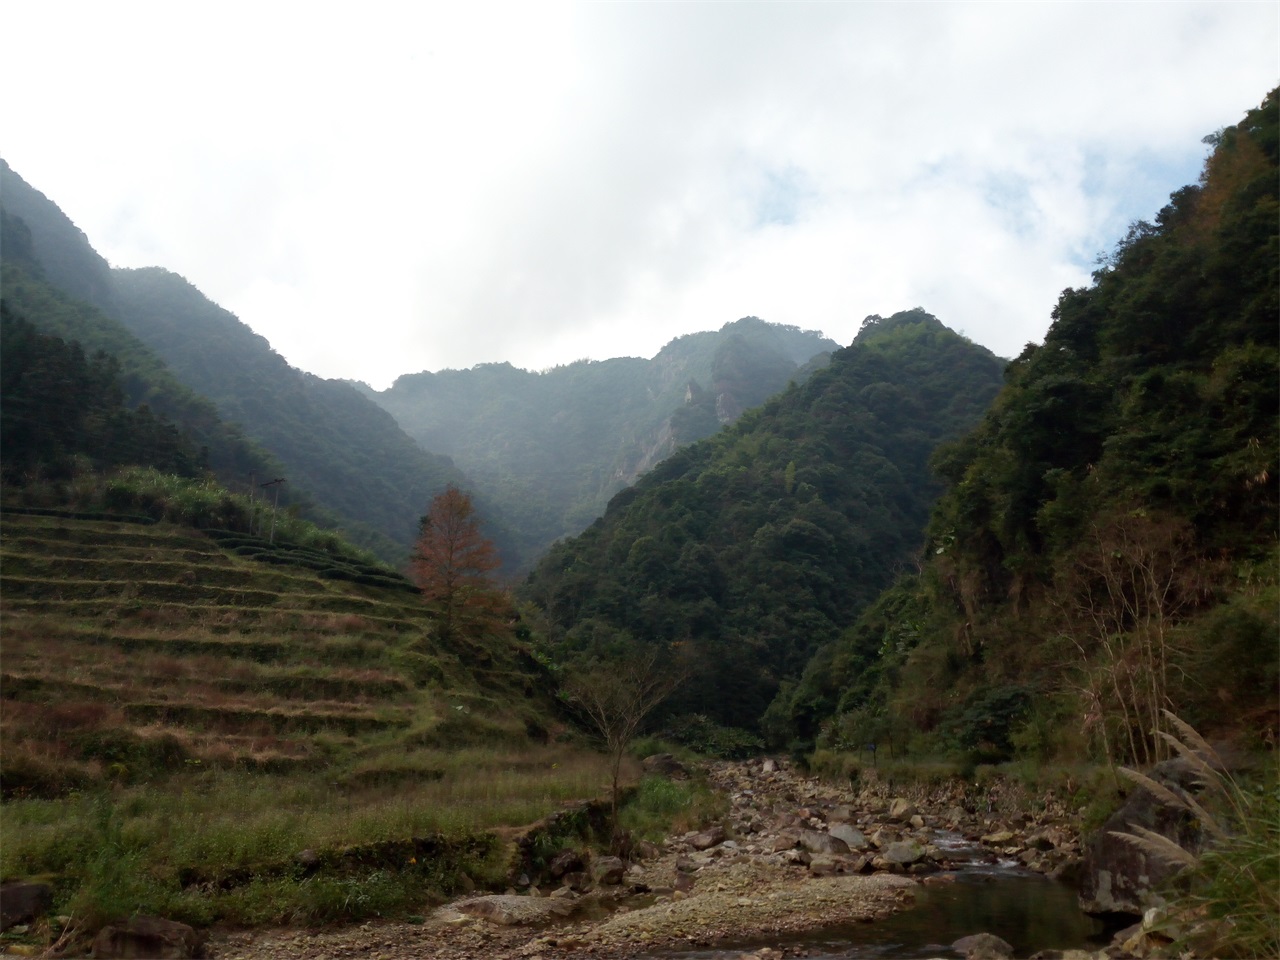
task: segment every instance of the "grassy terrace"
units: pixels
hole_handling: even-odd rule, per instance
[[[393,586],[373,586],[246,554],[244,547],[181,527],[5,513],[0,531],[0,773],[4,843],[0,847],[0,876],[51,878],[63,909],[89,924],[138,910],[199,922],[316,921],[422,911],[426,898],[468,882],[498,880],[509,853],[489,830],[536,821],[565,801],[598,795],[608,776],[598,756],[558,742],[536,666],[509,637],[439,644],[415,595]]]

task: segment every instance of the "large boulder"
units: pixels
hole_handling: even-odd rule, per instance
[[[53,901],[53,894],[51,886],[41,883],[13,882],[0,885],[0,931],[6,930],[15,925],[29,922],[42,916],[51,908]]]
[[[864,834],[848,823],[840,822],[829,825],[828,833],[833,837],[844,842],[852,850],[862,850],[868,846],[868,842]]]
[[[799,832],[799,843],[805,850],[815,854],[847,854],[851,852],[848,843],[824,831],[806,829]]]
[[[1115,833],[1131,833],[1134,825],[1154,831],[1191,851],[1199,850],[1202,842],[1201,832],[1188,811],[1170,804],[1138,786],[1118,810],[1088,839],[1079,900],[1083,911],[1095,914],[1118,913],[1141,915],[1149,907],[1162,905],[1165,901],[1156,891],[1181,869],[1180,865],[1147,853],[1142,847],[1120,839]],[[1196,775],[1185,761],[1180,758],[1156,765],[1147,775],[1175,791],[1193,789]]]
[[[92,944],[91,956],[97,960],[182,960],[202,956],[204,938],[189,925],[156,917],[136,916],[121,924],[106,926],[99,931]]]
[[[925,851],[921,845],[910,840],[892,842],[886,846],[882,852],[883,858],[889,862],[905,866],[915,863],[925,858]]]

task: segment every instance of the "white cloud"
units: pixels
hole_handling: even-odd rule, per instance
[[[1059,290],[1087,281],[1092,258],[1198,172],[1202,135],[1240,118],[1280,77],[1275,4],[689,4],[377,6],[328,14],[311,5],[44,4],[8,10],[0,81],[13,92],[0,106],[1,150],[17,171],[59,203],[114,264],[169,266],[239,315],[295,364],[322,375],[360,377],[382,386],[400,373],[505,359],[535,369],[585,356],[650,355],[671,337],[751,314],[822,330],[847,343],[864,315],[921,306],[1005,356],[1042,336]]]

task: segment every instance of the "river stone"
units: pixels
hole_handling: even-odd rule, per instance
[[[918,812],[916,807],[909,800],[899,797],[893,799],[889,807],[887,815],[889,819],[897,821],[906,821]]]
[[[850,847],[846,842],[826,832],[814,830],[804,830],[800,832],[799,841],[802,846],[811,853],[820,854],[846,854],[850,852]]]
[[[832,876],[840,872],[842,864],[830,855],[818,855],[811,858],[809,865],[809,870],[812,875],[818,877]]]
[[[798,839],[794,834],[788,833],[783,833],[764,843],[765,850],[770,853],[778,853],[795,847],[798,843]]]
[[[833,837],[844,842],[850,850],[857,850],[866,848],[868,844],[866,837],[858,830],[847,823],[841,822],[831,824],[828,832]]]
[[[598,884],[605,885],[615,885],[620,883],[626,873],[626,864],[618,857],[600,857],[593,860],[590,867],[592,879]]]
[[[558,897],[517,897],[506,894],[495,894],[487,897],[474,897],[469,900],[462,900],[452,906],[454,910],[505,927],[544,923],[557,917],[566,917],[573,912],[574,902]]]
[[[952,950],[963,955],[968,960],[1008,960],[1014,956],[1014,951],[1012,946],[1002,939],[989,933],[981,933],[961,938],[950,945]]]
[[[924,850],[919,844],[913,841],[897,841],[888,845],[881,854],[888,862],[904,865],[912,864],[924,857]]]
[[[1015,838],[1014,832],[1006,830],[1001,830],[982,836],[980,841],[986,844],[999,846],[1007,844]]]
[[[726,840],[727,835],[724,826],[716,825],[692,837],[689,842],[694,849],[700,851],[709,849],[722,843]]]
[[[761,772],[765,774],[771,774],[777,772],[777,764],[775,760],[771,758],[763,760]]]
[[[203,939],[190,925],[149,916],[135,916],[122,924],[106,926],[100,930],[94,939],[91,950],[91,957],[117,960],[185,960],[199,955],[203,948]]]
[[[551,877],[558,879],[568,873],[582,870],[584,865],[581,855],[577,851],[570,849],[565,849],[556,854],[549,863],[548,870]]]

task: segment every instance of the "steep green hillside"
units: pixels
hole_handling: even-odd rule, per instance
[[[853,745],[890,738],[928,748],[969,749],[982,756],[1082,754],[1140,763],[1164,755],[1164,743],[1151,735],[1169,708],[1205,731],[1275,739],[1277,680],[1277,460],[1280,455],[1278,177],[1280,109],[1275,91],[1240,124],[1217,133],[1200,183],[1178,191],[1152,224],[1136,223],[1088,288],[1064,292],[1043,346],[1028,348],[1010,367],[1005,388],[977,430],[935,458],[948,488],[932,518],[924,573],[900,583],[856,626],[817,658],[786,705],[794,734],[807,741],[826,728],[825,743]]]
[[[782,681],[797,675],[815,649],[847,626],[918,548],[936,488],[926,465],[935,444],[972,426],[998,389],[1004,362],[952,332],[922,310],[869,319],[852,346],[834,354],[829,365],[713,437],[680,450],[611,501],[605,516],[577,538],[555,546],[522,587],[522,595],[545,614],[557,656],[611,656],[634,643],[663,645],[674,650],[692,674],[671,708],[707,714],[734,726],[754,726]]]
[[[154,350],[183,382],[214,401],[224,418],[242,424],[253,439],[277,455],[294,481],[335,514],[367,524],[399,545],[406,554],[417,531],[418,520],[433,496],[450,484],[468,488],[471,484],[448,458],[425,451],[400,429],[391,416],[346,382],[322,379],[292,367],[235,316],[210,301],[181,277],[159,268],[112,271],[113,287],[122,322]],[[517,548],[482,499],[478,508],[489,521],[489,531],[513,563],[518,563]]]
[[[536,556],[558,537],[575,534],[601,514],[610,496],[682,445],[710,435],[808,372],[803,365],[838,347],[818,334],[747,317],[713,332],[691,334],[672,341],[653,359],[619,358],[599,362],[583,361],[537,373],[502,364],[485,364],[469,369],[404,375],[388,391],[369,392],[422,446],[448,454],[518,526],[528,555]]]
[[[323,380],[290,367],[263,339],[179,277],[161,269],[111,270],[61,210],[0,160],[0,224],[3,228],[3,297],[11,312],[46,332],[80,344],[86,352],[104,351],[118,360],[126,399],[174,422],[198,448],[208,448],[207,464],[227,486],[245,490],[253,479],[288,478],[281,500],[340,521],[346,533],[393,561],[405,558],[426,503],[449,484],[471,486],[447,458],[427,453],[397,427],[393,419],[347,383]],[[517,546],[481,498],[479,506],[512,564],[518,563]]]
[[[84,301],[73,298],[52,286],[45,278],[42,266],[35,259],[32,234],[23,221],[0,209],[2,260],[0,264],[0,299],[11,322],[6,329],[10,335],[25,323],[44,336],[60,338],[69,349],[78,344],[82,356],[106,355],[102,362],[111,368],[110,379],[119,385],[125,406],[135,408],[145,404],[150,414],[173,423],[197,452],[202,463],[227,483],[238,483],[247,475],[282,476],[279,461],[244,436],[238,427],[222,420],[213,404],[177,381],[161,360],[122,325]],[[282,503],[306,504],[300,488],[283,493]],[[18,345],[5,363],[17,366],[26,352]],[[6,391],[26,389],[21,383],[6,385]],[[41,389],[38,376],[26,385]]]

